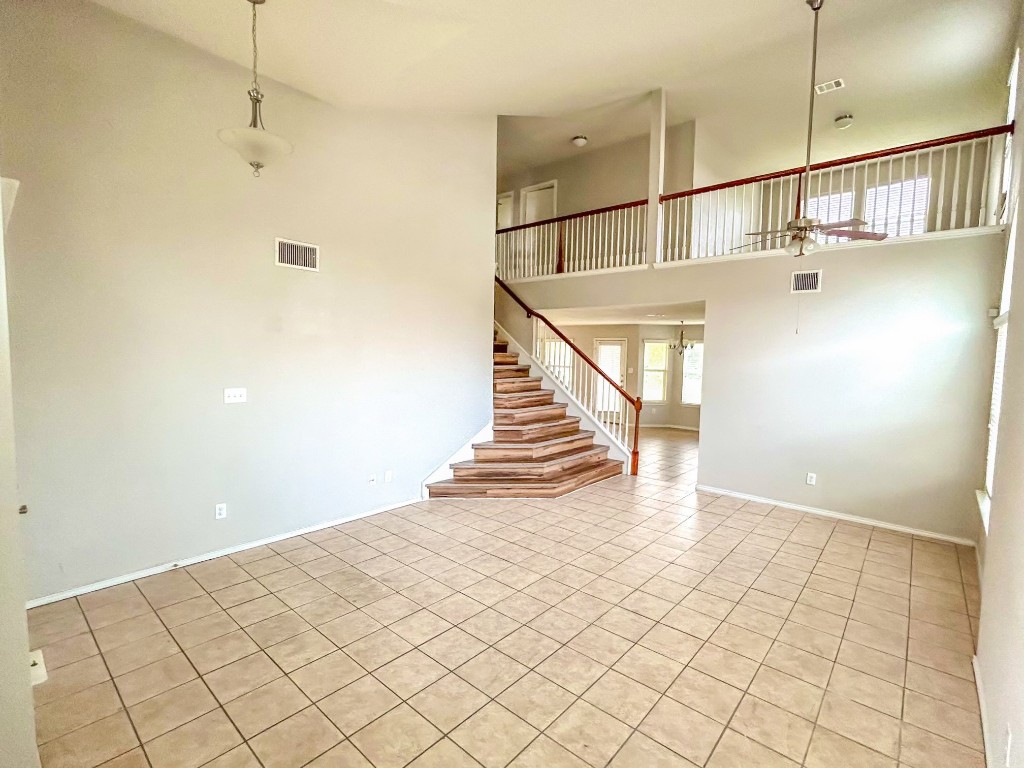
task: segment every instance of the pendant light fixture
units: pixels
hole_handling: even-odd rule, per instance
[[[218,131],[218,137],[222,142],[236,151],[253,169],[253,175],[259,177],[262,169],[269,163],[292,152],[294,147],[289,141],[265,130],[263,123],[261,110],[263,97],[258,81],[257,6],[263,4],[266,0],[245,0],[252,4],[252,45],[253,49],[252,82],[248,94],[251,104],[251,118],[249,126],[244,128],[226,128]]]

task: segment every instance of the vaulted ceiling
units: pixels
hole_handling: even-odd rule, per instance
[[[671,122],[695,119],[712,128],[716,142],[743,144],[747,124],[756,124],[762,135],[798,133],[804,119],[810,13],[802,0],[358,0],[269,0],[260,7],[261,70],[268,76],[341,107],[442,111],[525,116],[565,116],[634,97],[659,86],[668,90]],[[865,142],[997,122],[1009,54],[1014,0],[827,0],[822,15],[822,78],[844,77],[850,86],[823,108],[830,123],[836,109],[854,111]],[[250,64],[249,2],[238,0],[94,0],[101,5],[240,65]],[[596,146],[623,135],[622,122],[606,121],[587,131]]]

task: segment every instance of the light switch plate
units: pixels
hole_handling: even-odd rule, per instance
[[[224,404],[230,404],[243,403],[247,402],[247,388],[224,388]]]

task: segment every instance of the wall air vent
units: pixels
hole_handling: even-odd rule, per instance
[[[845,87],[845,83],[842,78],[837,79],[825,82],[815,85],[815,90],[818,95],[822,95]]]
[[[313,271],[319,271],[319,247],[311,244],[276,238],[276,262],[278,266],[288,267]]]
[[[822,270],[814,270],[812,271],[797,271],[792,273],[791,284],[791,293],[821,292],[821,284]]]

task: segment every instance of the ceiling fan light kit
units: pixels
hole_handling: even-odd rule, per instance
[[[887,234],[856,229],[867,225],[866,221],[855,218],[840,222],[822,223],[819,219],[807,216],[808,191],[810,185],[815,99],[818,92],[816,85],[820,13],[825,0],[805,0],[814,14],[811,65],[810,96],[807,135],[806,163],[798,179],[794,216],[785,229],[748,233],[748,236],[762,238],[757,244],[764,244],[781,235],[788,235],[790,239],[784,250],[790,255],[801,256],[817,249],[820,245],[813,235],[819,233],[825,236],[840,237],[856,240],[871,240],[878,241],[886,239]],[[839,117],[835,122],[840,129],[849,127],[853,120],[852,115],[846,114]]]
[[[263,124],[262,113],[263,94],[258,81],[257,6],[263,4],[266,0],[245,0],[252,4],[252,45],[253,49],[252,82],[248,94],[250,100],[251,116],[249,126],[240,128],[226,128],[218,131],[218,138],[225,144],[233,149],[252,167],[254,176],[259,177],[262,170],[269,163],[293,152],[293,146],[289,141],[266,130]]]

